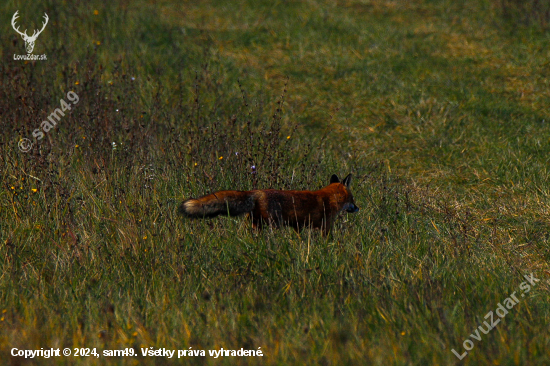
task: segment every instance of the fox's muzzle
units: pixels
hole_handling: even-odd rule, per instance
[[[344,207],[344,210],[349,213],[355,213],[359,211],[359,209],[355,204],[351,203],[347,203]]]

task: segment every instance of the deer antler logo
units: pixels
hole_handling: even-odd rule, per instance
[[[19,31],[19,27],[16,27],[16,20],[18,17],[18,11],[16,11],[12,18],[12,23],[11,21],[12,26],[16,32],[20,34],[24,40],[27,53],[32,53],[34,48],[35,42],[37,38],[45,28],[47,24],[49,19],[45,12],[44,17],[45,21],[41,30],[39,31],[34,30],[33,35],[29,37],[26,33],[27,29],[23,32]]]

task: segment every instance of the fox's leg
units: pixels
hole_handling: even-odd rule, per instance
[[[268,215],[261,218],[261,222],[266,225],[271,229],[279,228],[286,225],[288,223],[285,223],[282,219],[280,215],[276,214],[268,214]]]
[[[302,230],[302,227],[298,224],[300,223],[293,223],[295,224],[291,224],[287,225],[290,226],[295,230],[297,234],[300,234]]]
[[[255,222],[254,220],[252,223],[252,228],[257,231],[261,231],[262,229],[262,225],[261,221]]]
[[[323,224],[321,228],[320,227],[322,234],[323,237],[327,237],[331,232],[332,226],[332,222],[328,221],[329,222],[323,222]]]
[[[254,217],[252,214],[249,214],[248,217],[251,221],[252,223],[252,227],[254,231],[261,231],[262,229],[262,222],[261,218]]]

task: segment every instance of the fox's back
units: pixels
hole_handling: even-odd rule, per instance
[[[315,191],[279,190],[269,189],[252,191],[256,203],[253,212],[253,216],[261,217],[265,220],[274,220],[280,223],[295,224],[302,224],[306,221],[310,221],[313,223],[319,222],[338,213],[340,206],[338,201],[342,199],[342,194],[334,187],[328,186],[320,190]]]

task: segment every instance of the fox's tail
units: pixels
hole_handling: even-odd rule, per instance
[[[208,218],[215,217],[219,215],[223,215],[236,216],[251,212],[254,208],[254,196],[253,192],[247,191],[220,191],[200,197],[196,199],[188,199],[181,204],[178,211],[185,216],[191,218]]]

